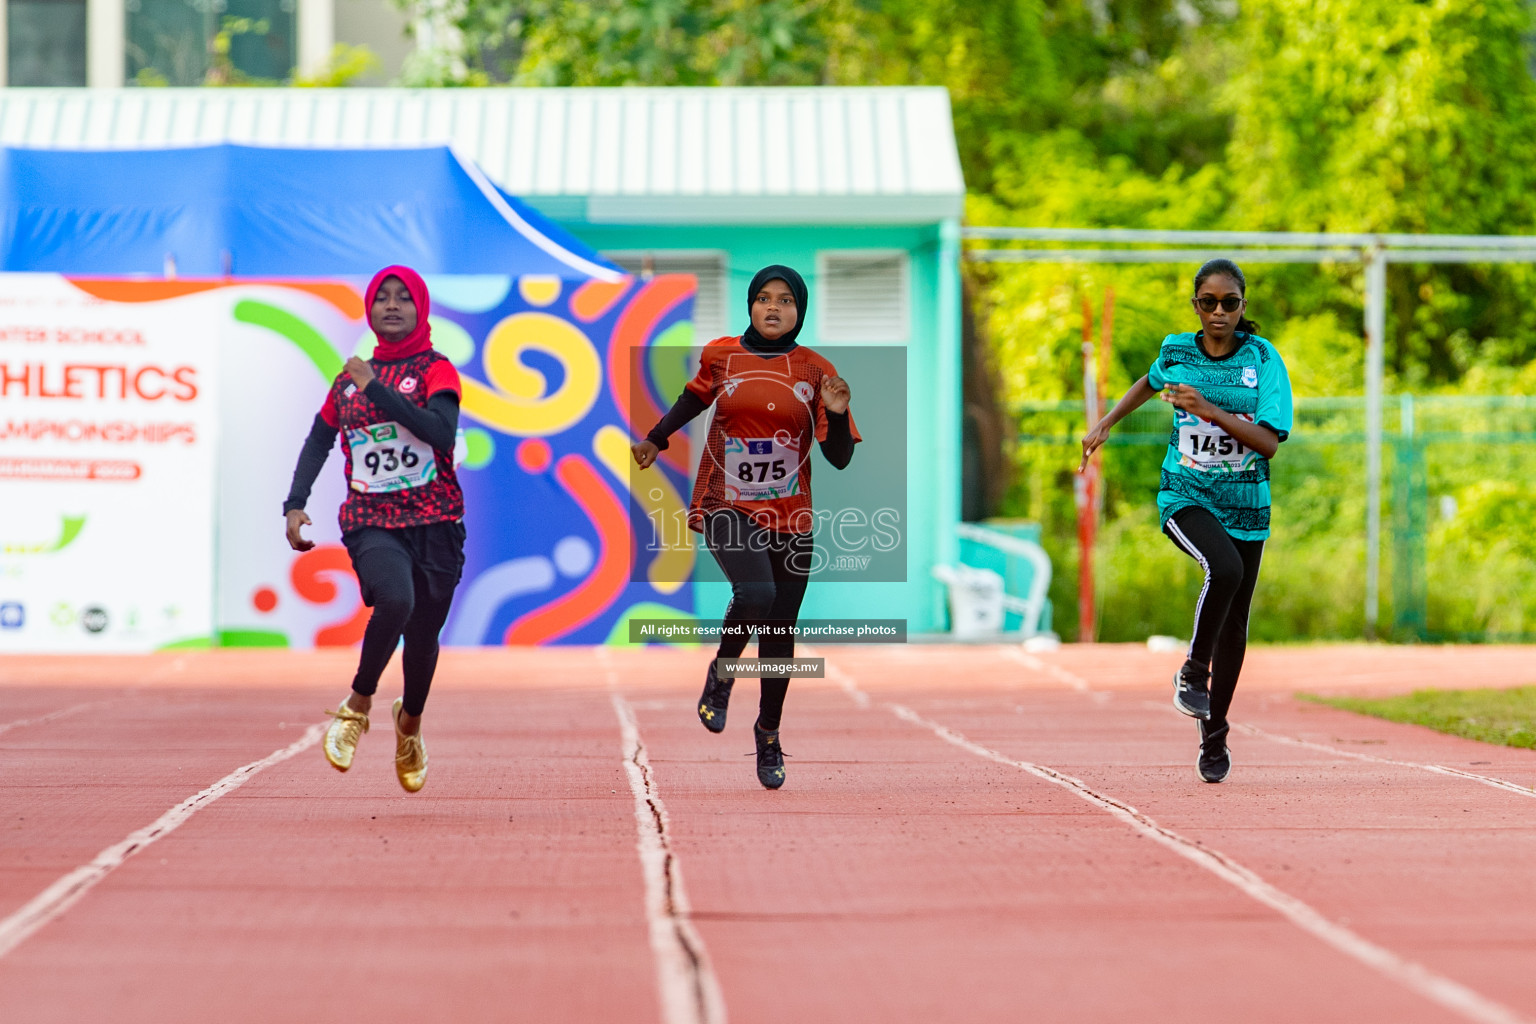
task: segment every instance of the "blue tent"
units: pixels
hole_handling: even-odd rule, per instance
[[[621,270],[488,180],[480,169],[449,147],[366,149],[276,148],[223,144],[182,148],[130,150],[72,150],[0,148],[0,270],[112,275],[297,278],[371,275],[381,264],[404,263],[428,274],[550,275],[566,278],[618,278]]]

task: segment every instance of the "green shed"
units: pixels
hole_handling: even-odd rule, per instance
[[[830,88],[537,90],[542,127],[538,139],[565,156],[564,162],[487,168],[500,182],[622,265],[637,273],[693,273],[700,282],[694,323],[700,340],[741,332],[746,288],[756,269],[779,262],[799,268],[811,285],[811,315],[799,339],[833,357],[855,390],[854,413],[867,434],[872,404],[905,400],[905,416],[879,420],[905,423],[904,465],[879,464],[879,474],[905,475],[906,581],[836,583],[809,588],[804,617],[904,618],[915,633],[944,627],[943,595],[929,569],[959,558],[954,529],[960,518],[959,226],[965,196],[947,93],[939,88]],[[843,364],[862,365],[846,348],[873,345],[883,359],[905,352],[905,396],[879,393],[886,376],[862,382]],[[856,507],[861,498],[850,490],[869,478],[868,465],[845,477],[824,467],[816,476],[816,505],[830,509]],[[700,609],[722,609],[729,594],[724,583],[699,582]],[[881,459],[873,443],[861,446],[859,460]]]

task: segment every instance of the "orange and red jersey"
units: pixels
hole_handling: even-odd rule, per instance
[[[801,345],[782,353],[760,354],[743,346],[740,337],[723,337],[707,343],[701,355],[699,372],[686,386],[696,397],[714,408],[689,509],[689,527],[700,531],[706,514],[732,506],[745,512],[760,526],[781,533],[813,533],[810,451],[813,443],[828,437],[828,420],[820,395],[823,378],[837,375],[831,361]],[[855,442],[860,439],[850,413],[849,428]]]

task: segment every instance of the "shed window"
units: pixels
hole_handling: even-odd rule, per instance
[[[124,0],[126,15],[126,74],[131,84],[180,86],[277,84],[292,77],[296,56],[296,12],[298,0]]]
[[[629,273],[645,276],[657,274],[694,274],[698,283],[693,320],[696,340],[701,343],[734,333],[730,328],[730,317],[726,305],[728,263],[724,252],[674,251],[646,251],[604,252],[605,256]]]
[[[82,86],[86,85],[87,7],[85,0],[8,0],[4,14],[7,20],[7,84],[14,86]]]
[[[905,250],[861,250],[848,252],[822,252],[818,258],[818,288],[813,290],[812,307],[819,310],[819,341],[831,342],[906,343],[909,333],[909,256]]]

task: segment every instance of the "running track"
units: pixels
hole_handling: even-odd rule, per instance
[[[1293,690],[1392,693],[1427,685],[1516,685],[1536,682],[1536,650],[1513,648],[1283,648],[1252,651],[1237,702],[1233,776],[1224,786],[1201,785],[1193,770],[1195,726],[1167,707],[1175,656],[1105,645],[1031,656],[1007,647],[830,648],[831,678],[794,685],[784,721],[790,783],[776,794],[758,788],[749,757],[756,682],[742,684],[724,736],[708,735],[691,713],[706,655],[691,651],[554,649],[447,652],[426,721],[432,776],[422,795],[403,795],[393,778],[387,714],[366,738],[348,775],[324,765],[313,729],[350,679],[352,652],[220,652],[109,659],[8,658],[0,662],[0,1022],[342,1021],[803,1022],[1074,1021],[1536,1021],[1536,752],[1490,747],[1295,701]]]

